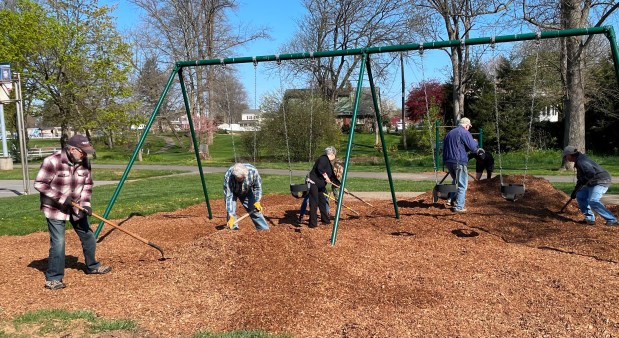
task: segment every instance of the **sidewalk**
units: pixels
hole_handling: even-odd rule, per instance
[[[445,174],[439,172],[437,177],[434,172],[428,173],[392,173],[393,180],[432,181],[441,180]],[[22,180],[0,180],[0,197],[6,197],[22,195],[24,189]],[[148,169],[155,170],[179,170],[186,171],[197,174],[200,170],[195,166],[169,165],[141,165],[137,164],[132,166],[132,170]],[[292,171],[292,176],[303,177],[307,174],[307,170],[265,169],[259,169],[261,174],[278,175],[289,175]],[[388,179],[387,172],[358,172],[348,171],[348,177],[355,178]],[[544,175],[536,177],[541,177],[551,182],[575,183],[575,176],[555,176]],[[361,197],[364,193],[366,198],[383,199],[391,199],[391,192],[355,192]],[[204,174],[215,173],[225,173],[228,167],[203,167]],[[127,165],[93,164],[93,171],[98,168],[117,169],[125,169]],[[610,195],[606,194],[603,199],[604,203],[619,204],[619,195]],[[410,198],[420,194],[423,192],[396,192],[396,197],[401,198]],[[117,181],[95,181],[95,186],[100,185],[117,184]],[[33,182],[31,181],[29,190],[31,195],[39,193],[33,187]],[[613,177],[613,184],[619,184],[619,177]]]

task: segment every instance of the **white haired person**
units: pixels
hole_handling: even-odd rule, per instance
[[[262,182],[258,171],[253,165],[241,163],[237,163],[230,167],[225,174],[223,188],[227,214],[228,218],[227,223],[230,228],[234,230],[238,230],[236,210],[236,200],[238,199],[249,214],[257,230],[269,230],[269,226],[261,212],[263,208],[260,202],[262,195]]]
[[[65,266],[65,230],[66,220],[70,222],[81,243],[85,258],[86,274],[105,274],[111,271],[111,267],[102,265],[95,259],[96,241],[87,217],[93,214],[90,204],[93,184],[90,164],[86,155],[96,152],[87,138],[82,135],[75,135],[68,140],[64,149],[45,158],[35,179],[34,188],[40,192],[40,207],[46,218],[50,237],[50,245],[47,269],[45,273],[45,288],[55,290],[65,288],[63,281]],[[79,205],[86,211],[81,211],[74,207],[73,202]]]
[[[580,211],[584,214],[585,220],[582,222],[590,225],[595,224],[595,216],[593,211],[597,212],[600,216],[606,220],[606,225],[612,226],[617,224],[617,217],[605,207],[601,201],[602,196],[606,193],[611,183],[611,175],[597,163],[592,160],[573,146],[566,146],[564,150],[563,154],[567,161],[574,162],[574,166],[577,171],[577,183],[575,188],[571,194],[571,198],[577,200]]]
[[[465,205],[465,200],[468,181],[468,173],[467,169],[468,159],[468,152],[470,151],[480,155],[484,154],[484,150],[478,147],[478,143],[473,138],[469,130],[473,126],[468,118],[461,118],[459,122],[459,126],[451,130],[446,136],[443,141],[443,161],[446,166],[453,181],[457,186],[457,191],[448,195],[448,203],[453,205],[452,211],[458,213],[466,212]]]
[[[325,149],[325,153],[318,158],[309,174],[308,181],[310,183],[309,200],[310,207],[309,228],[317,228],[318,218],[317,212],[320,208],[321,220],[322,224],[330,224],[329,213],[327,209],[327,201],[325,195],[327,193],[326,188],[327,183],[339,182],[335,176],[332,164],[336,156],[336,149],[330,146]]]

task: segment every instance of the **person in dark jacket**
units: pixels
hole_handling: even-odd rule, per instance
[[[617,224],[617,217],[604,206],[600,201],[602,197],[608,189],[611,183],[611,177],[609,173],[598,164],[592,160],[573,146],[568,146],[564,148],[564,155],[567,160],[574,163],[577,173],[577,184],[570,197],[577,200],[580,211],[584,214],[585,218],[584,222],[588,224],[595,224],[595,216],[593,211],[597,212],[600,216],[606,220],[606,225],[612,226]]]
[[[468,156],[469,160],[474,158],[476,161],[475,169],[476,167],[476,179],[480,181],[485,169],[487,175],[487,179],[492,179],[492,174],[494,170],[494,158],[490,152],[486,151],[486,152],[480,154],[476,153],[469,153]]]
[[[327,147],[324,154],[318,158],[309,174],[308,182],[310,183],[309,198],[310,210],[309,227],[313,228],[317,226],[318,220],[317,212],[320,208],[321,220],[322,224],[330,224],[330,220],[329,213],[327,209],[326,190],[327,183],[337,183],[339,182],[335,176],[332,164],[336,156],[336,149],[333,147]]]
[[[467,153],[470,151],[481,155],[485,152],[479,147],[477,141],[474,140],[469,130],[473,126],[468,118],[461,118],[459,122],[459,126],[451,130],[444,139],[443,144],[443,161],[448,169],[449,173],[453,180],[453,184],[457,184],[457,192],[449,194],[448,199],[453,205],[452,211],[457,213],[466,212],[465,205],[465,200],[468,181],[468,173],[467,169],[468,157]]]

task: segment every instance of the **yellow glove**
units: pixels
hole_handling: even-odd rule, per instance
[[[227,223],[228,226],[231,230],[234,226],[235,222],[235,218],[231,215],[230,214],[229,219]]]
[[[260,203],[261,202],[255,202],[254,206],[256,211],[261,212],[263,208]]]

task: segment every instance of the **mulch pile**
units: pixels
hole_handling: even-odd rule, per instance
[[[332,227],[323,225],[316,229],[293,223],[301,201],[288,196],[272,195],[262,199],[271,228],[270,232],[256,232],[249,218],[241,222],[239,231],[226,231],[223,200],[211,201],[214,218],[209,221],[204,203],[182,210],[120,220],[122,226],[164,248],[167,260],[160,260],[159,252],[121,232],[105,227],[99,238],[97,257],[115,269],[105,276],[86,275],[78,238],[68,230],[66,290],[50,291],[43,288],[49,239],[46,232],[19,237],[0,237],[0,318],[7,319],[31,310],[54,308],[94,311],[100,317],[135,320],[141,329],[135,335],[159,337],[186,336],[199,331],[226,332],[245,328],[302,337],[509,336],[619,336],[619,228],[605,226],[600,218],[594,227],[577,223],[583,219],[574,201],[563,214],[557,213],[569,198],[544,179],[526,177],[526,196],[512,203],[499,196],[499,179],[470,182],[465,214],[453,214],[441,201],[434,206],[430,192],[398,203],[400,219],[396,219],[394,207],[390,200],[372,200],[373,208],[349,196],[343,202],[362,214],[358,217],[343,208],[334,247],[331,243]],[[508,176],[504,182],[522,183],[522,176]],[[618,205],[609,208],[619,215]]]

